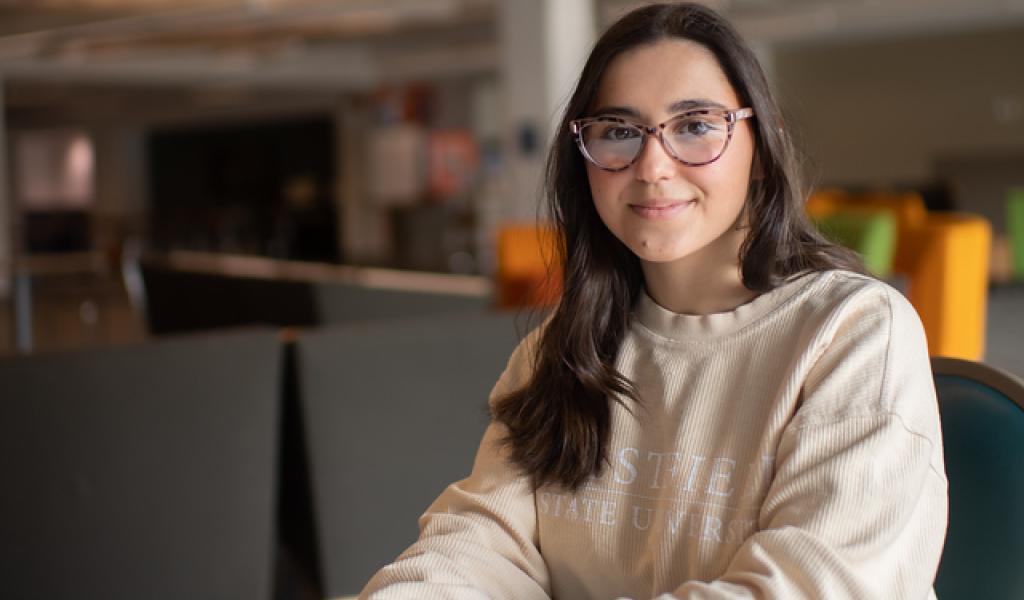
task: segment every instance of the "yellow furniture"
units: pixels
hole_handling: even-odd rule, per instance
[[[983,217],[966,213],[930,213],[924,226],[912,233],[907,245],[911,254],[905,257],[908,279],[908,297],[920,316],[928,338],[929,354],[976,360],[983,359],[985,346],[985,328],[988,294],[988,271],[992,236],[991,225]]]
[[[557,234],[555,228],[528,224],[509,224],[499,228],[497,243],[497,302],[500,307],[549,306],[557,302],[562,290],[562,275],[556,262]]]

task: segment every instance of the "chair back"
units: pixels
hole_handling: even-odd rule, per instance
[[[833,241],[857,252],[863,260],[865,266],[875,277],[886,278],[891,277],[897,238],[897,222],[891,211],[875,209],[849,209],[836,211],[814,220],[819,229]]]
[[[207,599],[267,599],[271,596],[277,420],[282,348],[274,331],[246,331],[166,340],[116,348],[0,359],[0,478],[0,585],[2,598]]]
[[[966,213],[947,212],[931,214],[925,226],[915,234],[913,243],[917,253],[912,266],[906,273],[909,280],[908,298],[918,313],[927,334],[929,353],[934,356],[951,356],[976,361],[984,357],[986,320],[989,286],[989,268],[992,243],[992,226],[983,216]]]
[[[310,465],[324,594],[330,598],[358,593],[374,572],[393,560],[418,537],[417,519],[448,484],[468,476],[477,447],[488,422],[487,399],[517,341],[515,315],[493,314],[439,316],[343,325],[301,335],[296,343],[298,378]]]
[[[962,359],[935,357],[932,361],[942,420],[945,456],[950,496],[950,518],[946,543],[935,586],[938,598],[1024,598],[1024,495],[1024,381],[991,366]]]
[[[1012,188],[1008,193],[1006,207],[1006,228],[1011,250],[1012,272],[1013,278],[1018,281],[1024,281],[1024,187]]]

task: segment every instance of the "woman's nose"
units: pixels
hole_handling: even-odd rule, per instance
[[[672,156],[664,146],[659,136],[655,135],[649,135],[634,165],[635,171],[635,177],[639,180],[649,183],[668,178],[673,175],[679,164]]]

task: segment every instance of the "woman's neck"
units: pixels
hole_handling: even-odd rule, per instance
[[[646,291],[656,303],[669,311],[679,314],[703,315],[730,311],[754,298],[757,294],[743,286],[738,254],[744,231],[732,230],[696,254],[676,261],[663,263],[642,262]]]

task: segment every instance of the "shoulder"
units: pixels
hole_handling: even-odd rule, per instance
[[[868,276],[844,270],[831,270],[805,275],[812,280],[807,286],[806,302],[826,311],[835,311],[848,310],[861,307],[880,307],[888,305],[890,292],[898,292],[884,282]]]
[[[850,414],[862,411],[913,416],[910,420],[920,422],[925,416],[918,414],[933,398],[930,366],[925,334],[918,315],[905,296],[884,282],[865,276],[843,271],[829,271],[828,280],[813,302],[819,303],[814,358],[804,386],[809,389],[828,390],[831,400],[818,400],[813,412],[837,414]]]
[[[918,315],[905,296],[887,283],[871,277],[843,270],[833,270],[809,275],[815,279],[808,285],[799,307],[808,324],[816,325],[831,337],[840,336],[877,336],[887,341],[892,334],[918,336],[923,340],[924,333]]]
[[[526,386],[532,377],[535,370],[536,361],[544,334],[551,320],[550,314],[542,322],[527,333],[517,345],[511,354],[505,369],[499,378],[490,395],[490,403],[493,407],[495,401]]]

